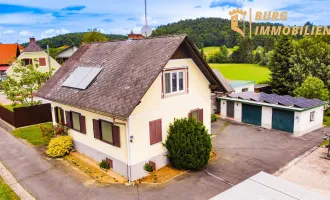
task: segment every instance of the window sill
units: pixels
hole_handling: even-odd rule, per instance
[[[164,98],[168,98],[178,96],[184,95],[189,93],[185,92],[184,90],[183,92],[179,92],[166,94],[165,93]]]

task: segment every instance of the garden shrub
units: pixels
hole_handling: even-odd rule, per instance
[[[71,137],[69,136],[61,136],[59,137],[53,138],[49,143],[47,153],[46,151],[47,155],[48,155],[55,158],[58,157],[62,157],[70,152],[73,148],[73,142]]]
[[[165,145],[168,151],[168,157],[173,167],[178,169],[195,170],[199,170],[208,163],[210,157],[210,153],[212,148],[211,139],[205,126],[201,123],[191,118],[185,118],[183,119],[176,119],[172,125],[171,123],[168,132],[168,136]]]
[[[145,163],[144,168],[145,171],[149,172],[153,172],[154,170],[152,166],[148,163]]]
[[[106,169],[110,169],[110,164],[109,166],[108,161],[107,163],[105,159],[103,159],[100,164],[99,163],[100,168]]]
[[[211,114],[211,122],[213,122],[217,121],[219,117],[217,115],[213,114]]]

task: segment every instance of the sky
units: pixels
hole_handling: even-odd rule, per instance
[[[144,24],[144,0],[14,0],[0,0],[0,43],[21,43],[28,42],[30,37],[34,37],[38,40],[49,37],[72,32],[84,32],[89,29],[98,28],[102,33],[113,34],[128,34],[132,30],[136,33],[140,33],[141,28]],[[253,11],[288,11],[288,20],[280,23],[291,25],[297,25],[302,26],[308,21],[312,22],[316,25],[330,25],[328,18],[330,15],[330,0],[165,0],[147,0],[147,7],[148,23],[153,29],[158,26],[185,19],[193,19],[201,17],[213,17],[230,18],[229,11],[238,8],[245,10],[252,8]]]

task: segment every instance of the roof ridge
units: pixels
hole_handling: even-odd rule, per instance
[[[159,36],[149,37],[141,39],[133,39],[133,41],[147,40],[154,39],[163,38],[178,37],[185,37],[188,35],[186,34],[173,34],[169,35],[165,35]],[[128,39],[120,39],[116,40],[112,40],[100,42],[88,42],[84,43],[84,45],[87,44],[101,44],[106,43],[117,42],[128,41]]]

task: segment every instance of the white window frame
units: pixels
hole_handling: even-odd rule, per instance
[[[315,111],[311,111],[313,112],[310,112],[310,120],[311,122],[315,121]]]
[[[180,70],[176,70],[166,71],[163,73],[164,79],[164,89],[163,91],[165,96],[169,96],[179,94],[186,93],[187,89],[186,87],[187,75],[186,69],[182,69]],[[173,93],[173,88],[172,83],[173,85],[172,78],[172,74],[173,74],[176,73],[177,75],[177,91],[174,91]],[[165,76],[166,74],[170,74],[170,90],[172,90],[168,93],[166,93],[166,80]],[[183,74],[183,89],[181,90],[179,90],[179,73],[182,72]]]

